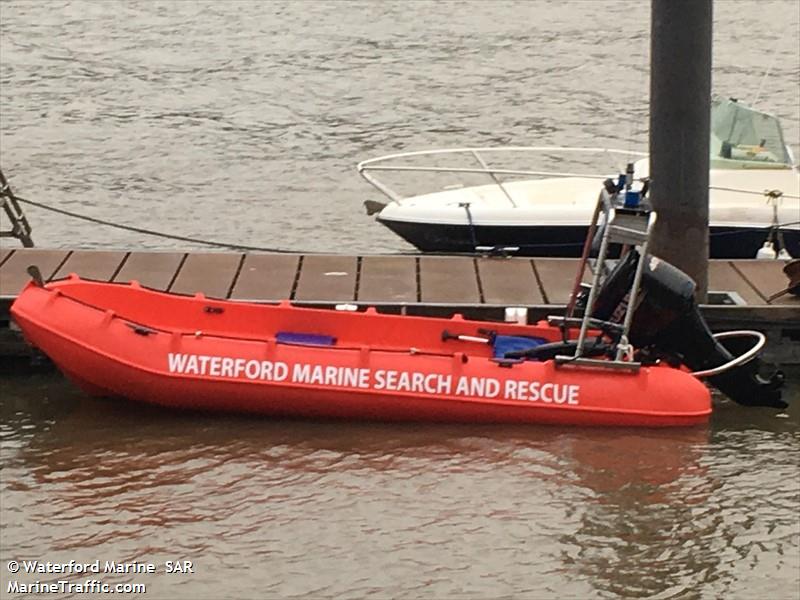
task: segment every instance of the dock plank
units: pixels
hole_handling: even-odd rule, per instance
[[[45,279],[50,279],[69,255],[70,251],[62,250],[18,249],[0,268],[0,295],[5,297],[16,296],[30,279],[25,269],[30,265],[37,265]]]
[[[167,290],[186,254],[175,252],[131,252],[125,263],[115,277],[114,282],[128,282],[132,280],[138,281],[143,286],[160,291]]]
[[[247,254],[245,258],[237,280],[231,294],[231,299],[276,301],[290,298],[299,263],[299,257],[295,255],[277,254]]]
[[[0,251],[0,266],[4,262],[6,258],[12,254],[14,250],[9,248],[1,248]]]
[[[194,253],[188,255],[169,290],[173,293],[188,294],[202,293],[209,297],[226,299],[242,260],[242,254],[234,253]]]
[[[420,260],[420,297],[423,302],[463,304],[476,304],[481,302],[480,292],[475,269],[474,259],[465,257],[442,257],[422,256]]]
[[[357,266],[357,258],[353,256],[329,255],[309,255],[304,257],[298,280],[294,299],[300,301],[341,302],[350,302],[354,301]]]
[[[389,302],[414,303],[417,299],[417,263],[415,257],[409,256],[366,256],[362,258],[361,271],[357,300],[363,302],[372,302],[376,303]]]
[[[486,258],[477,261],[485,303],[490,304],[519,305],[536,305],[543,304],[543,298],[530,259],[496,259]]]
[[[75,250],[61,266],[52,278],[57,279],[66,277],[72,272],[83,278],[101,281],[109,281],[114,275],[127,255],[125,251]]]
[[[755,288],[759,294],[764,299],[762,303],[766,303],[766,299],[787,287],[790,282],[783,269],[787,261],[779,260],[752,260],[737,260],[731,261],[734,268],[742,274]],[[789,293],[774,301],[774,305],[786,304],[800,307],[800,298]]]
[[[535,258],[533,262],[542,285],[545,303],[552,304],[567,304],[573,288],[575,275],[579,264],[579,259],[567,258]],[[591,274],[587,266],[583,281],[591,281]]]
[[[733,266],[729,261],[709,261],[708,280],[708,285],[709,291],[730,292],[736,292],[747,304],[754,305],[759,305],[765,303],[756,291],[741,275]]]

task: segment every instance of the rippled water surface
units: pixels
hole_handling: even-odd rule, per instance
[[[618,598],[798,598],[800,584],[800,371],[789,371],[790,411],[749,410],[719,401],[710,426],[668,431],[315,423],[181,414],[86,398],[55,374],[19,375],[6,368],[0,376],[0,596],[8,596],[8,560],[155,562],[158,574],[100,574],[105,583],[144,582],[148,598]],[[20,194],[82,213],[180,234],[301,250],[357,252],[408,250],[361,211],[361,202],[375,194],[353,171],[357,161],[389,152],[446,146],[515,144],[608,145],[628,149],[646,148],[649,2],[339,3],[35,2],[0,2],[0,146],[3,168]],[[796,2],[715,1],[714,90],[751,101],[780,116],[795,152],[800,144],[800,17]],[[187,248],[186,244],[111,230],[30,210],[35,239],[41,246]],[[195,573],[166,575],[165,560],[193,560]],[[19,581],[58,581],[63,575],[17,575]]]
[[[55,375],[6,376],[2,404],[2,561],[27,557],[61,561],[164,561],[188,558],[197,571],[190,575],[101,575],[106,582],[133,581],[148,584],[148,597],[169,598],[261,597],[268,598],[611,598],[620,596],[670,598],[796,598],[799,568],[798,477],[800,410],[779,414],[720,403],[710,426],[670,431],[320,423],[187,415],[86,398]]]
[[[611,146],[627,150],[646,150],[649,78],[649,3],[596,1],[444,2],[236,2],[7,2],[0,3],[0,138],[2,165],[20,193],[81,213],[175,233],[272,247],[345,252],[409,250],[407,246],[364,214],[362,200],[378,196],[354,171],[357,161],[397,151],[473,145]],[[795,152],[800,144],[800,21],[796,2],[716,1],[713,89],[720,95],[740,97],[780,116]],[[30,209],[36,240],[42,246],[129,247],[187,247],[182,243],[111,230]]]

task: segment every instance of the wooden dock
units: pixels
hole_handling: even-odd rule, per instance
[[[25,268],[35,263],[48,281],[75,273],[85,278],[116,282],[139,281],[144,287],[184,294],[202,293],[214,298],[271,302],[287,299],[301,305],[328,306],[343,303],[374,306],[383,311],[430,315],[448,315],[458,312],[473,318],[502,319],[506,306],[528,307],[530,320],[562,312],[570,292],[578,259],[540,258],[476,258],[467,256],[276,254],[40,249],[4,249],[0,249],[0,327],[9,330],[8,307],[29,278]],[[787,294],[773,304],[766,304],[772,294],[785,288],[788,281],[782,270],[784,261],[714,260],[710,262],[709,289],[725,301],[700,307],[713,329],[755,328],[767,333],[783,362],[800,362],[800,299]],[[20,341],[7,333],[0,345],[0,356],[22,352]]]

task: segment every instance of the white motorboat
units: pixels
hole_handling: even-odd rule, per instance
[[[434,150],[400,153],[363,161],[356,167],[363,177],[390,200],[386,203],[367,200],[367,214],[377,213],[377,220],[423,252],[474,252],[506,249],[521,255],[554,256],[579,256],[597,198],[598,182],[625,172],[631,162],[638,182],[647,181],[649,163],[646,153],[597,148],[529,147],[493,147]],[[710,152],[710,253],[713,258],[753,258],[767,241],[783,255],[800,256],[800,173],[784,137],[779,120],[773,115],[752,109],[734,100],[712,100]],[[405,183],[419,183],[424,176],[454,176],[462,181],[430,193],[400,194],[386,180],[389,173],[403,176]],[[566,164],[596,165],[598,158],[612,159],[613,166],[596,168],[592,173],[571,172],[561,168]],[[529,164],[533,160],[555,165],[556,169],[532,170],[506,167],[511,157]],[[489,177],[490,184],[464,185],[464,177]],[[609,167],[617,171],[602,172]]]

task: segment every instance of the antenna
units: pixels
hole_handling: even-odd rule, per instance
[[[774,65],[778,50],[780,46],[780,42],[784,39],[786,32],[791,24],[786,25],[777,40],[774,48],[772,52],[772,55],[768,69],[765,72],[762,78],[754,99],[749,105],[754,109],[755,109],[768,77],[770,75]]]

